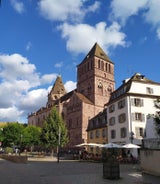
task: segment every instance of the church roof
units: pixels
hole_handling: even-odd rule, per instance
[[[99,45],[98,43],[95,43],[91,50],[89,52],[84,59],[82,62],[83,64],[83,61],[84,61],[89,58],[92,57],[96,56],[106,61],[108,61],[112,63],[113,63],[103,50]]]
[[[61,103],[69,99],[69,97],[70,99],[73,94],[77,95],[77,96],[82,102],[93,105],[93,103],[86,97],[82,94],[77,92],[75,91],[77,90],[73,90],[60,97],[60,99],[59,98],[56,102],[55,100],[55,104],[59,102],[59,100],[60,100]]]
[[[87,97],[86,97],[81,93],[76,92],[76,94],[79,98],[81,100],[85,103],[90,104],[94,105],[93,104]]]
[[[61,76],[57,76],[57,78],[54,84],[50,93],[55,94],[62,94],[60,95],[66,94],[66,91],[63,83],[62,80]]]

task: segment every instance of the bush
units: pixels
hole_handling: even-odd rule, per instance
[[[5,151],[6,154],[13,153],[13,148],[9,147],[7,147],[6,146]]]

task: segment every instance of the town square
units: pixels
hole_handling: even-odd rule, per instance
[[[0,7],[0,139],[0,184],[50,184],[54,183],[67,184],[111,183],[128,184],[158,184],[160,180],[160,76],[159,70],[160,48],[160,0],[145,0],[141,1],[117,0],[102,1],[98,0],[42,0],[34,1],[10,0],[6,1],[0,0]]]

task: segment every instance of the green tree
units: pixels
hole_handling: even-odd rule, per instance
[[[0,127],[0,142],[2,143],[4,138],[3,137],[3,129],[4,128]],[[0,144],[0,146],[1,146],[1,145]]]
[[[158,111],[156,111],[155,115],[153,115],[154,120],[157,134],[158,135],[160,136],[160,99],[156,99],[154,102],[154,104]]]
[[[17,146],[21,146],[22,142],[23,132],[24,128],[23,124],[21,124],[17,122],[13,122],[11,123],[7,123],[3,128],[3,133],[2,131],[3,137],[3,146],[12,146],[16,145]]]
[[[51,149],[52,151],[52,156],[53,154],[54,148],[56,148],[63,147],[68,141],[67,133],[67,129],[62,119],[62,118],[57,111],[56,107],[53,107],[49,115],[44,123],[44,126],[42,128],[42,132],[41,137],[42,141],[46,147]],[[59,154],[59,148],[58,150],[58,156]]]
[[[154,105],[157,109],[156,113],[154,114],[148,114],[148,118],[153,118],[155,126],[155,130],[156,130],[158,136],[160,136],[160,98],[159,98],[154,101]]]
[[[23,143],[24,145],[30,147],[31,149],[31,153],[34,146],[39,146],[41,142],[40,141],[41,132],[41,128],[36,126],[31,125],[26,127],[25,127],[23,135]]]

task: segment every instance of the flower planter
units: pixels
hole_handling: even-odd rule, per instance
[[[120,177],[120,167],[118,162],[112,162],[114,163],[108,162],[104,162],[103,165],[103,178],[106,179],[119,179]]]

